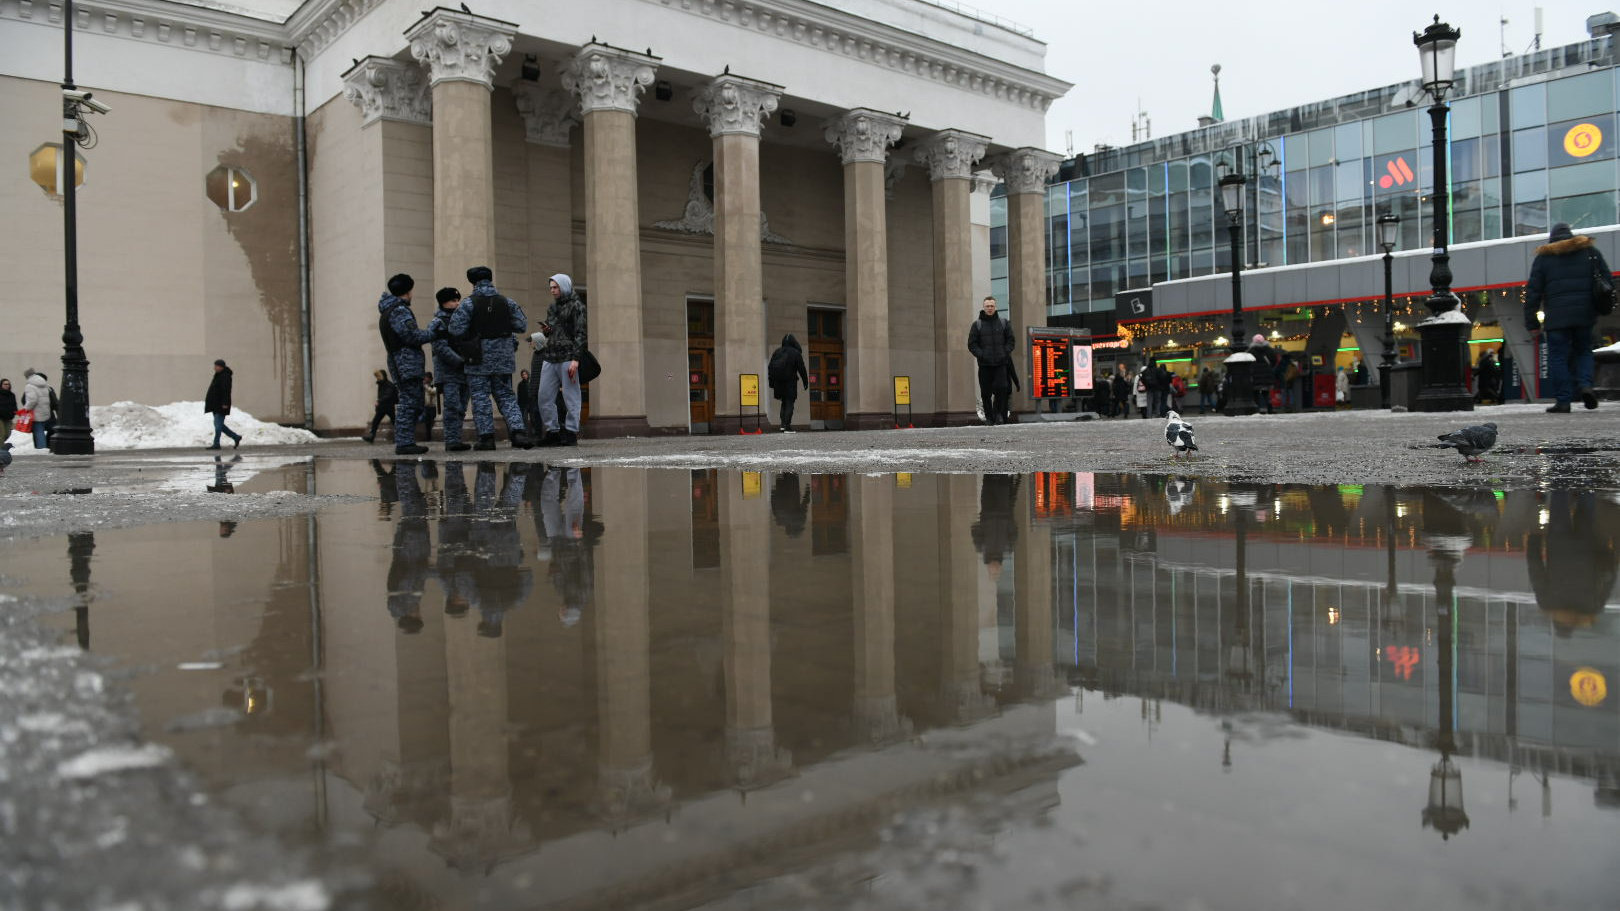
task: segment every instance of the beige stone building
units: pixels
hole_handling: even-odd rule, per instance
[[[371,371],[385,362],[373,306],[388,274],[408,271],[418,280],[417,316],[425,324],[434,288],[464,285],[467,266],[492,265],[498,287],[536,319],[545,313],[547,276],[567,272],[589,295],[590,345],[605,367],[588,391],[592,434],[734,432],[745,413],[738,377],[763,373],[769,353],[789,331],[805,345],[813,379],[798,414],[813,427],[882,427],[893,411],[894,376],[909,376],[917,425],[972,419],[976,384],[965,332],[989,283],[988,189],[997,178],[1009,184],[1010,309],[1019,328],[1044,315],[1043,187],[1059,158],[1042,150],[1045,109],[1070,86],[1043,73],[1045,46],[1020,27],[918,0],[856,0],[833,7],[797,1],[631,0],[540,6],[515,0],[481,1],[473,13],[394,0],[84,1],[74,4],[76,82],[113,110],[92,120],[96,144],[82,149],[79,219],[81,306],[94,402],[200,400],[214,357],[236,367],[236,404],[260,417],[332,431],[359,427],[372,410]],[[49,0],[0,0],[0,160],[13,162],[0,181],[0,248],[14,308],[0,343],[0,377],[33,365],[53,374],[60,350],[62,4]]]

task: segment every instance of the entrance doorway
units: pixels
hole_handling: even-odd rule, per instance
[[[808,308],[809,348],[807,355],[809,380],[808,391],[812,428],[842,429],[844,417],[844,313],[841,309]]]
[[[714,305],[712,300],[687,299],[688,325],[688,367],[690,418],[690,432],[694,434],[709,434],[715,411],[714,359]]]

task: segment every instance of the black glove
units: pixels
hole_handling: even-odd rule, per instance
[[[432,329],[433,336],[437,340],[450,340],[452,337],[447,325],[440,323],[434,323]]]

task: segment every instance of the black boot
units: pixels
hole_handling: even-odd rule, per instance
[[[526,431],[517,431],[510,434],[511,440],[511,445],[515,448],[527,450],[533,448],[534,444],[529,435]]]
[[[541,447],[553,447],[563,445],[561,435],[556,431],[548,431],[537,444]]]
[[[446,443],[444,449],[447,452],[461,452],[470,450],[473,447],[463,442],[456,442],[452,443]]]
[[[428,448],[415,444],[409,444],[405,445],[396,445],[395,452],[398,455],[420,455],[428,452]]]
[[[494,451],[496,447],[495,439],[493,434],[480,435],[477,444],[472,448],[476,451]]]
[[[571,431],[563,430],[560,435],[560,441],[558,445],[565,446],[577,446],[577,436],[575,432]]]

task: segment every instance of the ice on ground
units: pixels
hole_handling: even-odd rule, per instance
[[[213,422],[200,401],[182,401],[156,407],[133,402],[124,401],[105,406],[91,406],[90,421],[98,450],[117,450],[202,447],[213,442]],[[249,445],[291,445],[317,442],[318,438],[309,431],[261,421],[244,411],[234,409],[226,421],[229,427],[243,436],[243,443]],[[14,430],[9,439],[16,455],[36,452],[31,434]]]
[[[101,747],[92,749],[58,765],[57,772],[61,778],[70,780],[91,778],[114,772],[153,767],[167,762],[171,754],[167,748],[154,744],[148,744],[139,747],[123,746]]]
[[[663,453],[655,455],[612,457],[592,460],[593,464],[638,465],[673,467],[692,467],[721,465],[770,463],[774,467],[799,467],[866,462],[875,463],[915,463],[935,459],[964,458],[996,458],[1004,455],[1000,450],[980,449],[942,449],[875,449],[863,451],[780,450],[737,452],[722,452],[708,451]]]
[[[267,886],[248,884],[237,884],[230,887],[222,897],[221,906],[229,911],[307,911],[323,911],[330,907],[331,899],[325,887],[317,881],[305,880],[278,886]]]

